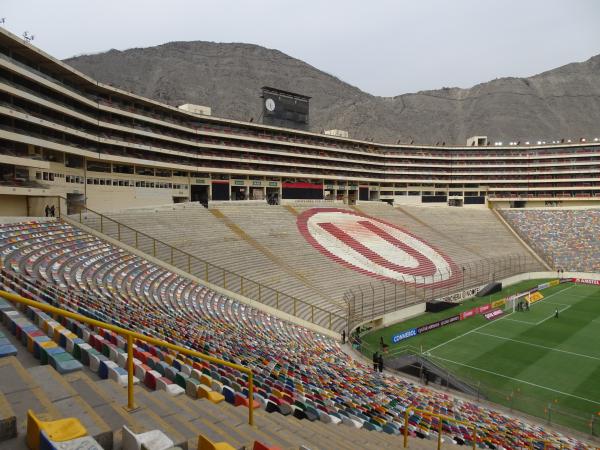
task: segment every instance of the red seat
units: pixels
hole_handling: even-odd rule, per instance
[[[280,450],[280,448],[278,447],[272,446],[268,446],[257,441],[255,441],[253,446],[253,450]]]
[[[248,407],[249,405],[249,400],[241,394],[239,393],[235,393],[234,398],[234,405],[237,406],[243,406]],[[260,408],[260,403],[256,400],[254,400],[254,409],[256,409]]]
[[[161,378],[162,376],[159,372],[152,370],[148,370],[150,371],[147,371],[145,376],[144,383],[149,389],[154,390],[156,389],[156,383],[157,379]]]

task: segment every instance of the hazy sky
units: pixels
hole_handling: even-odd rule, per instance
[[[26,30],[35,35],[34,44],[55,57],[64,58],[79,54],[156,45],[171,41],[189,41],[194,40],[253,43],[280,50],[375,95],[389,96],[447,86],[467,87],[499,77],[532,75],[570,62],[583,61],[600,52],[600,0],[293,0],[161,0],[1,0],[0,17],[6,17],[5,27],[19,36]]]

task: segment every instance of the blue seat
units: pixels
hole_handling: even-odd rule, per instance
[[[222,391],[222,395],[225,397],[225,401],[231,404],[235,404],[235,395],[234,390],[227,386],[224,386]]]
[[[103,379],[107,379],[108,377],[108,367],[106,363],[108,361],[100,361],[98,373],[99,377]]]
[[[389,424],[385,424],[382,429],[383,431],[384,432],[388,434],[396,435],[400,433],[399,429]]]
[[[382,428],[370,422],[367,421],[363,423],[363,428],[370,431],[381,431]]]
[[[17,355],[17,349],[11,344],[0,344],[0,358]]]
[[[76,371],[81,370],[83,367],[81,363],[75,359],[68,353],[63,350],[63,352],[55,352],[49,355],[49,362],[52,367],[58,372],[62,374],[70,373]]]

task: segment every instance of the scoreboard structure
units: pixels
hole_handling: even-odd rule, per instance
[[[309,129],[309,101],[311,97],[265,86],[262,89],[262,111],[263,123],[267,125],[305,130]]]

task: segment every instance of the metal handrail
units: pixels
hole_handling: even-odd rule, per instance
[[[415,412],[432,417],[436,417],[438,420],[438,427],[437,431],[438,435],[437,444],[437,450],[441,450],[442,446],[443,421],[449,421],[466,427],[472,429],[472,449],[475,450],[477,446],[478,439],[477,434],[478,429],[483,429],[486,427],[478,427],[478,425],[468,422],[461,421],[445,415],[435,413],[414,407],[407,407],[404,413],[403,446],[404,448],[408,448],[408,418],[410,411]],[[543,449],[552,448],[557,448],[561,450],[565,448],[563,443],[555,440],[537,440],[532,437],[529,441],[529,450],[535,450],[534,442],[543,442]]]
[[[425,415],[438,418],[439,423],[437,433],[438,431],[437,450],[441,450],[442,438],[442,428],[444,420],[453,422],[467,427],[472,429],[472,446],[473,450],[477,449],[477,431],[478,427],[468,422],[461,421],[448,416],[431,412],[413,407],[407,407],[404,413],[403,447],[408,448],[408,416],[411,411]]]
[[[140,236],[151,240],[153,244],[153,256],[156,257],[156,248],[157,244],[167,247],[170,251],[171,257],[171,263],[173,263],[173,256],[175,251],[183,255],[188,258],[188,270],[191,266],[192,260],[205,265],[205,278],[195,275],[209,283],[208,274],[209,267],[214,268],[223,273],[223,288],[227,289],[227,275],[238,277],[240,279],[241,295],[247,296],[244,292],[244,282],[254,283],[258,288],[258,298],[251,298],[263,304],[261,290],[266,289],[270,290],[275,293],[276,301],[276,309],[279,309],[279,301],[280,297],[287,297],[293,301],[293,312],[291,315],[318,325],[319,323],[315,319],[315,313],[321,314],[329,318],[327,328],[333,331],[333,319],[338,319],[344,322],[346,321],[346,317],[327,310],[318,306],[283,293],[271,287],[262,284],[224,268],[209,262],[136,229],[85,206],[85,210],[100,217],[100,232],[104,234],[104,221],[112,222],[117,225],[117,240],[122,242],[120,229],[122,227],[135,233],[135,248],[138,248],[137,243]],[[70,215],[62,214],[59,201],[58,214],[61,218],[61,214],[70,218],[78,218],[78,222],[85,225],[83,221],[83,212],[80,210],[78,214]],[[298,304],[308,307],[310,311],[310,317],[302,317],[297,314]],[[66,197],[56,196],[62,200],[67,201]],[[187,272],[191,273],[189,269]]]
[[[97,327],[117,333],[127,339],[127,367],[128,377],[127,410],[132,411],[136,409],[134,398],[134,389],[133,376],[134,372],[133,363],[133,340],[136,339],[158,346],[170,349],[189,356],[193,356],[204,360],[211,363],[233,368],[248,375],[248,389],[249,411],[248,422],[251,427],[254,423],[254,391],[253,372],[250,368],[223,360],[155,338],[147,336],[141,333],[133,331],[86,317],[86,316],[55,307],[51,305],[28,299],[15,294],[0,290],[0,296],[8,301],[26,305],[53,314],[65,317]]]

